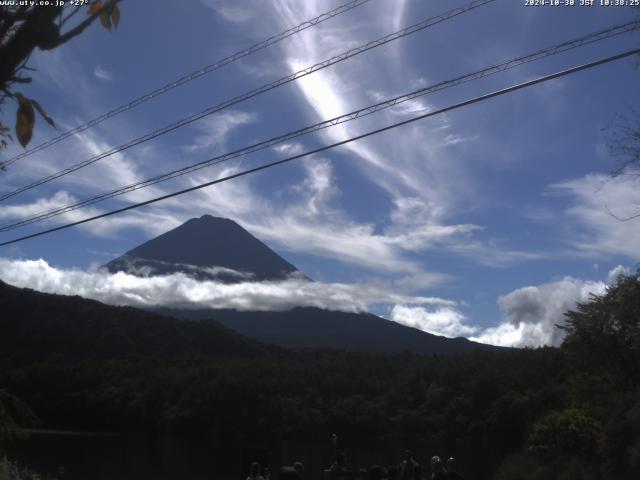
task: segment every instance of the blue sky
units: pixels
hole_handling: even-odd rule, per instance
[[[606,209],[622,216],[632,213],[639,195],[637,186],[625,179],[601,183],[618,161],[607,150],[604,128],[638,102],[638,70],[626,59],[413,124],[287,165],[128,213],[3,248],[1,277],[27,286],[34,276],[21,276],[27,261],[44,260],[49,275],[86,271],[183,222],[206,213],[234,219],[319,283],[368,291],[364,306],[390,319],[449,336],[463,335],[500,344],[533,345],[559,341],[552,325],[561,321],[561,311],[603,289],[615,267],[634,268],[640,251],[639,222],[618,222]],[[294,82],[60,179],[0,203],[0,219],[3,223],[161,173],[400,94],[632,19],[630,7],[526,7],[523,1],[499,0]],[[62,129],[70,128],[198,68],[341,4],[336,0],[207,0],[184,2],[123,1],[121,28],[110,34],[96,24],[76,40],[52,52],[36,52],[32,58],[34,83],[21,90],[44,106]],[[372,0],[358,8],[203,77],[53,147],[17,162],[0,176],[0,190],[8,191],[176,120],[364,43],[467,2],[462,1]],[[620,36],[425,97],[399,107],[212,168],[49,221],[50,226],[148,198],[335,141],[506,86],[639,46],[638,33]],[[36,145],[57,133],[40,121],[31,144]],[[43,228],[42,224],[0,235],[5,240]],[[434,303],[416,301],[424,297],[441,299]],[[21,151],[13,144],[6,156]]]

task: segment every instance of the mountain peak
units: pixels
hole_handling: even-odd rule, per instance
[[[216,223],[223,222],[230,222],[236,224],[237,224],[234,220],[224,217],[216,217],[209,214],[205,214],[200,217],[191,219],[190,221],[195,221],[216,222]]]
[[[193,218],[178,227],[155,238],[127,252],[122,256],[103,266],[111,272],[123,271],[144,276],[159,275],[182,272],[200,279],[214,279],[226,282],[235,282],[243,280],[254,280],[258,281],[283,279],[299,271],[233,220],[205,214],[198,218]]]

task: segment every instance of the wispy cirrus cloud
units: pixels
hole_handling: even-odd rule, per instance
[[[639,260],[640,244],[640,218],[624,221],[624,219],[638,214],[640,202],[639,178],[631,177],[620,177],[613,179],[601,174],[591,174],[584,176],[551,185],[551,191],[569,199],[569,205],[563,212],[572,225],[571,236],[568,241],[578,251],[591,254],[623,255],[635,261]]]
[[[201,0],[201,3],[206,7],[210,8],[227,21],[234,23],[244,23],[255,17],[254,2],[245,1],[243,2],[230,2],[223,0]]]
[[[405,196],[423,199],[424,211],[430,213],[432,219],[439,218],[456,197],[445,193],[452,185],[452,179],[462,179],[462,175],[453,175],[446,158],[448,153],[437,147],[437,141],[424,134],[424,128],[417,130],[409,127],[396,134],[403,140],[389,142],[383,135],[344,146],[359,161],[353,162],[369,179],[386,190],[392,202]],[[374,61],[358,57],[351,60],[349,68],[333,67],[300,79],[296,84],[317,118],[328,119],[371,103],[372,96],[378,101],[387,96],[382,91],[403,91],[408,72],[403,69],[396,72],[392,68],[380,73],[379,65]],[[371,31],[344,31],[325,36],[325,26],[303,32],[293,41],[282,47],[288,61],[290,71],[294,72],[345,49],[345,42],[357,39],[359,44],[370,40]],[[429,106],[422,100],[415,100],[378,114],[373,118],[365,118],[354,124],[343,125],[326,131],[322,135],[332,141],[340,141],[380,124],[391,123],[397,115],[407,115],[425,111]],[[388,20],[376,32],[388,31],[396,27],[403,15],[406,2],[388,2],[382,7],[385,11],[381,17]],[[295,2],[281,0],[274,5],[281,13],[281,22],[291,22],[299,11],[299,5]],[[379,50],[365,54],[378,57],[386,55],[393,57],[400,54],[386,45]],[[305,2],[304,12],[308,15],[317,14],[322,7],[322,2]],[[363,89],[362,78],[368,79]],[[439,162],[432,162],[437,156]],[[337,22],[346,23],[341,18]]]
[[[188,151],[200,153],[225,147],[228,137],[239,128],[248,125],[257,121],[259,117],[258,113],[239,110],[226,110],[204,119],[197,123],[197,128],[199,132],[190,145],[186,147]]]
[[[98,79],[104,81],[109,82],[113,81],[113,74],[110,72],[104,69],[99,66],[95,66],[93,72],[94,76]]]
[[[349,145],[341,150],[358,179],[375,186],[389,206],[373,219],[364,220],[351,207],[340,188],[333,157],[314,156],[295,168],[295,175],[261,190],[252,178],[240,179],[81,227],[93,235],[108,237],[136,229],[155,236],[192,217],[207,213],[234,218],[254,234],[276,246],[292,251],[324,258],[394,276],[394,281],[426,287],[442,283],[446,277],[415,257],[424,252],[448,252],[483,263],[528,261],[540,257],[477,239],[484,226],[455,220],[459,208],[473,203],[473,181],[449,148],[474,141],[474,137],[455,131],[446,117],[431,126],[409,127],[392,136],[383,136]],[[369,91],[398,92],[406,89],[407,78],[421,78],[421,73],[405,69],[380,69],[379,58],[398,63],[402,55],[396,47],[389,46],[350,61],[348,67],[336,66],[301,79],[291,86],[300,94],[294,108],[315,121],[337,115],[371,103]],[[352,16],[339,17],[301,33],[277,46],[278,64],[294,71],[402,26],[406,1],[383,2],[381,14],[366,22],[354,22]],[[151,152],[135,149],[105,160],[60,181],[58,191],[94,192],[95,188],[104,190],[140,180],[176,162],[159,147],[147,145]],[[269,5],[253,1],[241,3],[205,1],[229,21],[256,26],[268,22],[276,31],[328,10],[326,2],[278,0]],[[223,149],[230,136],[256,123],[257,114],[242,110],[227,110],[195,126],[200,132],[191,143],[181,138],[182,151],[198,160],[205,149]],[[174,181],[127,194],[112,203],[62,217],[56,221],[68,221],[107,211],[110,207],[145,200],[238,171],[238,166],[227,165],[222,169],[208,169]],[[428,102],[421,100],[352,124],[338,126],[319,134],[323,140],[341,140],[365,130],[429,108]],[[116,144],[110,138],[122,138],[128,127],[127,123],[99,133],[88,132],[75,139],[73,156],[83,157],[104,151]],[[69,165],[63,151],[57,156],[39,158],[33,165],[42,172]],[[288,143],[273,149],[280,155],[292,155],[304,149],[301,143]],[[20,205],[24,212],[31,211],[60,194],[50,191],[48,196]],[[230,14],[231,10],[243,9],[249,4],[253,9],[250,15]]]
[[[22,219],[30,216],[39,214],[47,210],[58,207],[65,204],[71,203],[77,200],[66,191],[59,191],[49,198],[39,198],[33,201],[4,205],[0,205],[0,219],[14,220]]]

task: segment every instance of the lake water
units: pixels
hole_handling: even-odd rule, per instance
[[[11,458],[39,473],[55,474],[61,465],[65,468],[65,480],[245,480],[249,463],[255,460],[270,466],[274,474],[281,465],[290,465],[297,460],[304,463],[306,480],[322,480],[322,470],[330,465],[335,457],[328,437],[281,440],[228,440],[222,443],[203,437],[137,434],[86,434],[75,432],[40,431],[32,433],[28,439],[12,444],[6,449]],[[364,439],[352,440],[340,437],[338,449],[347,453],[349,466],[353,468],[367,468],[373,464],[392,465],[400,463],[405,446],[392,441],[384,442]],[[433,452],[411,444],[416,453],[416,457],[424,466]]]

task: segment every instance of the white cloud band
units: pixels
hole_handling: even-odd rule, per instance
[[[112,274],[102,270],[88,271],[59,269],[51,266],[44,260],[16,260],[0,259],[0,279],[12,285],[29,288],[48,293],[67,295],[78,295],[110,304],[140,307],[165,306],[185,308],[198,308],[281,311],[301,306],[353,312],[367,311],[370,305],[380,303],[401,303],[405,304],[451,306],[454,302],[439,298],[394,294],[384,287],[373,285],[311,282],[301,278],[292,277],[284,281],[268,282],[245,282],[228,284],[212,281],[199,281],[182,273],[158,276],[141,277],[121,272]]]

